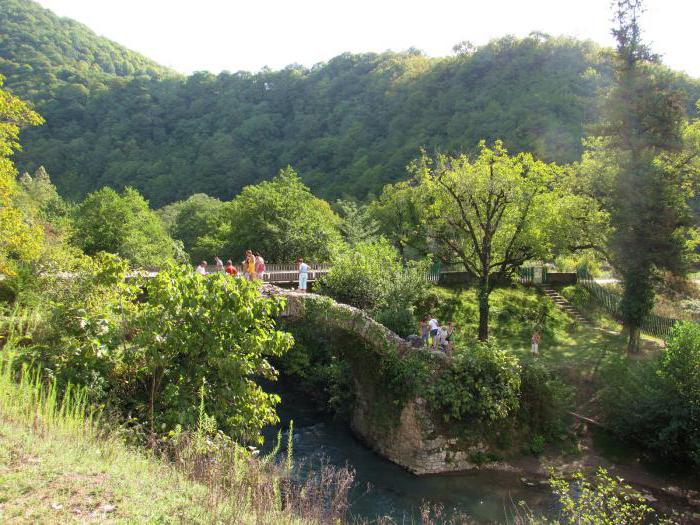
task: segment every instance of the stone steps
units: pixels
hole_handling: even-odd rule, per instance
[[[563,311],[569,315],[579,324],[589,324],[589,321],[583,316],[579,310],[570,303],[555,290],[550,287],[545,285],[542,288],[543,293],[547,296]]]

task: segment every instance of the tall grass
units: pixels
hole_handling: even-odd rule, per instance
[[[39,369],[23,365],[20,371],[16,372],[12,356],[12,343],[7,342],[3,348],[0,363],[0,416],[19,422],[29,423],[35,431],[48,432],[75,433],[87,437],[94,437],[98,427],[94,411],[90,409],[84,389],[69,384],[64,392],[59,392],[55,380],[45,382]]]
[[[180,471],[185,477],[205,487],[206,495],[201,503],[207,518],[206,523],[341,523],[347,519],[349,491],[353,483],[354,473],[348,468],[337,468],[323,461],[309,469],[294,464],[290,427],[286,455],[279,454],[281,435],[273,452],[264,457],[259,458],[217,431],[205,428],[210,419],[202,412],[199,427],[192,432],[184,432],[178,440],[160,448],[165,464]],[[85,389],[69,385],[64,391],[59,391],[55,381],[45,381],[39,369],[25,365],[18,371],[12,359],[12,345],[7,343],[0,353],[0,419],[31,428],[35,434],[57,436],[76,441],[107,444],[112,456],[142,456],[144,451],[129,449],[114,432],[102,431],[98,414],[89,405]]]

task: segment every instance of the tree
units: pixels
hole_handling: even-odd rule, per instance
[[[278,422],[274,407],[279,401],[279,395],[265,393],[256,382],[257,377],[275,381],[278,374],[268,361],[269,357],[280,356],[291,348],[293,341],[290,335],[277,329],[274,320],[284,306],[280,299],[263,297],[256,283],[219,274],[203,277],[184,266],[167,268],[147,283],[148,298],[136,320],[138,348],[126,355],[127,365],[134,372],[128,380],[139,387],[147,402],[141,406],[143,419],[149,420],[151,428],[173,430],[178,423],[184,427],[195,427],[197,420],[197,407],[200,389],[205,388],[206,410],[230,436],[240,441],[261,443],[260,431],[264,426]]]
[[[639,350],[641,322],[654,306],[653,282],[655,269],[666,269],[676,273],[684,273],[688,245],[686,231],[692,224],[688,201],[689,187],[684,180],[687,173],[674,167],[671,161],[682,148],[683,107],[678,93],[672,89],[673,79],[658,65],[658,58],[642,40],[639,18],[643,11],[643,0],[619,0],[614,4],[616,26],[612,31],[617,41],[617,52],[614,58],[614,84],[606,102],[604,114],[605,120],[601,127],[602,143],[608,153],[617,163],[609,177],[612,191],[610,210],[613,229],[609,244],[612,262],[621,273],[624,287],[620,310],[628,333],[628,351],[633,353]]]
[[[159,215],[166,225],[168,231],[173,238],[181,241],[192,262],[196,262],[210,258],[215,255],[221,255],[224,247],[225,240],[229,233],[228,229],[229,225],[225,218],[229,206],[220,200],[205,194],[194,194],[184,201],[171,204],[159,210]]]
[[[90,256],[102,251],[120,255],[127,259],[134,265],[144,267],[158,267],[173,259],[175,253],[174,244],[157,215],[149,208],[148,203],[137,191],[127,187],[121,195],[110,188],[104,188],[87,196],[83,202],[78,205],[73,215],[74,229],[74,242]]]
[[[317,261],[328,261],[333,245],[342,241],[338,230],[340,220],[326,201],[316,198],[302,182],[290,166],[280,171],[279,175],[272,180],[253,186],[247,186],[231,203],[229,249],[231,253],[243,254],[246,249],[259,250],[268,262],[292,262],[300,257]]]
[[[32,176],[25,172],[19,177],[19,185],[21,192],[17,199],[23,209],[30,211],[34,215],[45,221],[52,222],[58,221],[64,219],[68,212],[69,206],[59,194],[44,167],[40,166]]]
[[[510,279],[520,266],[528,260],[545,258],[556,243],[551,225],[554,221],[565,222],[569,218],[558,213],[558,203],[569,203],[576,199],[560,181],[565,178],[566,170],[554,164],[547,164],[536,160],[529,154],[510,155],[498,140],[492,149],[481,143],[478,158],[472,159],[465,155],[455,157],[439,156],[435,163],[424,156],[411,167],[420,182],[419,190],[429,196],[430,201],[422,211],[431,238],[445,250],[451,252],[478,281],[479,324],[478,337],[485,342],[488,338],[489,297],[497,281]],[[561,226],[557,234],[561,236]]]
[[[421,211],[425,204],[423,195],[415,190],[415,185],[411,182],[400,182],[395,184],[385,186],[379,198],[370,204],[370,213],[378,223],[382,234],[393,242],[403,258],[406,259],[409,251],[419,255],[427,255],[430,251],[426,243],[428,236],[425,224],[421,222],[422,218]]]
[[[39,226],[31,222],[24,212],[15,201],[19,192],[15,178],[17,174],[14,165],[9,157],[20,148],[19,141],[19,132],[22,127],[42,124],[43,120],[22,101],[2,89],[4,77],[0,76],[0,272],[12,275],[15,261],[32,260],[39,255],[41,244],[42,232]]]
[[[336,206],[340,213],[342,220],[340,227],[341,232],[346,242],[352,246],[364,241],[370,241],[375,239],[380,228],[378,223],[371,215],[366,205],[358,205],[355,201],[345,200],[337,200]]]

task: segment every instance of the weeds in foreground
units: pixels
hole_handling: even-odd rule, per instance
[[[28,429],[31,435],[84,443],[85,447],[94,446],[99,451],[110,449],[109,458],[120,457],[122,461],[150,461],[159,468],[169,470],[168,477],[190,480],[176,483],[172,490],[189,494],[203,523],[340,523],[347,520],[349,490],[354,482],[354,472],[348,468],[337,468],[324,461],[314,465],[294,465],[290,430],[286,456],[279,457],[281,433],[274,451],[261,458],[252,451],[237,444],[217,429],[215,419],[205,414],[202,401],[198,426],[193,432],[179,432],[159,448],[166,462],[154,461],[153,453],[148,460],[144,451],[130,449],[112,432],[102,431],[98,417],[89,408],[84,389],[70,386],[63,393],[58,392],[55,381],[44,382],[40,372],[24,366],[19,373],[14,373],[11,359],[0,360],[0,419]],[[154,507],[163,507],[159,503],[153,502]],[[128,501],[121,506],[128,507]]]

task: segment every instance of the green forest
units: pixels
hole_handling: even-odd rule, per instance
[[[18,169],[31,171],[45,165],[62,195],[75,200],[103,186],[136,188],[156,207],[200,193],[229,200],[245,186],[271,178],[282,168],[291,164],[316,195],[333,200],[340,197],[362,199],[379,193],[385,184],[406,178],[405,166],[424,148],[430,153],[473,153],[479,141],[501,139],[511,151],[529,151],[544,160],[566,163],[579,159],[582,152],[581,139],[598,118],[600,95],[612,82],[607,51],[590,42],[538,34],[521,39],[507,36],[480,47],[458,46],[453,57],[430,58],[413,49],[398,53],[344,54],[309,68],[291,64],[281,71],[197,73],[185,78],[92,33],[87,27],[59,18],[29,0],[0,0],[0,72],[12,93],[32,102],[47,124],[23,133],[24,152],[17,156]],[[684,93],[686,107],[692,116],[700,91],[700,82],[677,73],[673,80]]]
[[[618,0],[613,7],[615,48],[535,32],[524,38],[505,36],[478,47],[461,41],[449,57],[431,58],[419,51],[343,54],[309,68],[293,64],[279,71],[178,74],[28,0],[0,0],[0,520],[21,523],[82,521],[229,523],[456,523],[572,524],[695,523],[700,512],[700,332],[700,236],[697,192],[700,182],[700,81],[669,69],[640,36],[641,0]],[[336,457],[316,463],[318,450],[330,450]],[[378,481],[378,494],[361,486]]]

